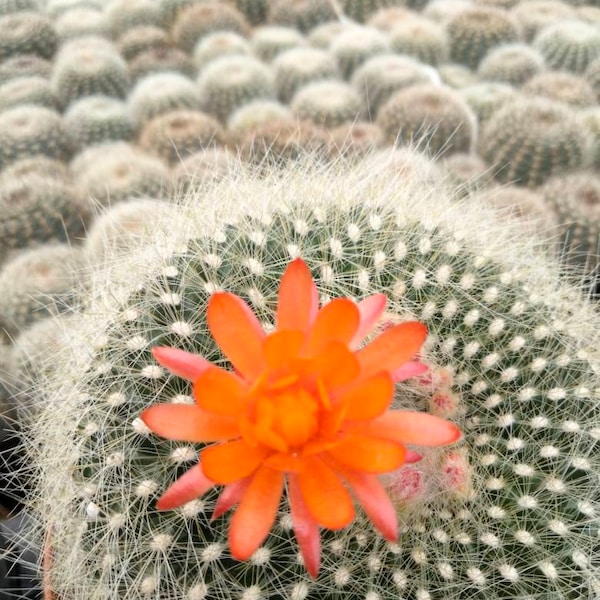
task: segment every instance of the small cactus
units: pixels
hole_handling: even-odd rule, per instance
[[[355,26],[342,30],[339,34],[335,36],[330,45],[329,50],[337,61],[342,75],[345,79],[349,79],[352,75],[365,61],[374,56],[390,53],[390,43],[387,36],[373,27],[361,26]]]
[[[79,37],[95,36],[100,37],[109,37],[109,31],[107,22],[104,13],[100,10],[82,7],[83,8],[74,8],[64,12],[54,23],[57,35],[61,43]]]
[[[600,102],[600,57],[591,62],[585,72],[584,75],[586,79],[590,84],[594,90],[597,98]]]
[[[255,28],[250,39],[250,44],[252,51],[258,58],[264,62],[269,63],[275,59],[279,54],[293,48],[301,47],[307,45],[306,38],[298,30],[288,27],[273,25],[266,25]]]
[[[49,82],[45,78],[37,76],[28,76],[30,77],[12,78],[7,82],[0,85],[0,111],[1,111],[24,104],[43,106],[52,109],[59,109],[59,104],[58,100]]]
[[[215,59],[223,56],[240,55],[250,55],[250,45],[247,39],[241,35],[237,33],[229,31],[219,31],[205,36],[195,45],[193,56],[194,63],[198,71],[202,70],[208,63]]]
[[[152,74],[164,73],[169,74],[180,74],[190,78],[194,77],[197,71],[190,56],[178,49],[170,47],[166,48],[153,47],[141,52],[130,61],[129,68],[132,81],[137,82]]]
[[[332,5],[328,0],[273,0],[270,4],[267,19],[271,23],[296,28],[303,32],[308,32],[316,26],[321,23],[337,18]]]
[[[344,15],[353,20],[360,23],[364,23],[368,21],[370,17],[382,9],[393,6],[406,4],[405,2],[397,0],[341,0],[340,7]]]
[[[29,11],[22,11],[0,17],[0,60],[20,54],[34,54],[49,60],[54,55],[58,42],[58,38],[52,22],[42,14]]]
[[[294,121],[291,111],[289,107],[277,101],[271,100],[260,100],[260,99],[248,103],[235,110],[228,119],[227,124],[227,130],[235,140],[245,137],[258,127],[270,122]]]
[[[524,37],[527,42],[531,42],[539,32],[546,27],[552,25],[576,18],[576,13],[574,7],[568,3],[558,0],[524,0],[511,9],[511,13],[519,24],[523,32]]]
[[[512,86],[504,83],[490,82],[484,82],[466,86],[459,90],[459,94],[468,104],[476,114],[481,125],[486,121],[500,108],[510,101],[515,101],[521,97],[520,92]]]
[[[543,56],[536,50],[525,44],[518,43],[504,45],[490,51],[479,65],[478,74],[481,79],[503,83],[507,83],[514,86],[520,86],[545,69]]]
[[[538,186],[551,176],[573,168],[585,166],[588,161],[588,138],[572,110],[567,105],[540,98],[524,98],[507,103],[492,115],[482,130],[480,150],[482,156],[494,170],[495,177],[501,182],[514,182],[521,185]]]
[[[588,131],[591,139],[591,164],[595,167],[600,167],[600,107],[596,106],[596,107],[585,110],[580,113],[580,118],[584,129]]]
[[[389,35],[391,48],[394,52],[411,56],[426,64],[435,65],[446,62],[449,57],[449,43],[444,28],[424,18],[414,18],[398,24],[391,30]]]
[[[235,5],[237,8],[244,16],[251,25],[256,26],[265,22],[268,14],[269,6],[269,0],[235,0]]]
[[[52,66],[50,62],[34,54],[19,54],[0,62],[0,81],[5,83],[11,79],[32,76],[39,76],[45,78],[49,78],[52,70]]]
[[[182,193],[188,193],[192,190],[199,190],[205,185],[211,185],[216,180],[223,179],[231,173],[239,171],[242,164],[238,156],[225,148],[213,147],[190,155],[183,159],[173,170],[174,189]]]
[[[0,0],[0,15],[5,15],[19,12],[24,11],[35,11],[39,10],[39,0]]]
[[[523,93],[534,96],[540,96],[568,104],[579,108],[591,107],[597,105],[597,101],[592,87],[584,78],[571,73],[558,71],[548,71],[539,74],[532,78],[521,88]]]
[[[105,4],[104,0],[48,0],[45,2],[46,6],[46,12],[51,18],[56,19],[66,12],[74,8],[79,8],[83,7],[93,9],[102,10]]]
[[[429,84],[420,84],[396,91],[378,111],[377,122],[383,131],[388,143],[399,145],[415,144],[421,149],[431,154],[441,156],[456,152],[469,152],[473,147],[477,133],[477,119],[468,105],[457,93],[446,87]]]
[[[151,49],[166,50],[169,46],[169,39],[167,33],[162,29],[158,27],[150,25],[140,25],[129,30],[121,35],[118,41],[118,46],[120,54],[126,61],[130,62],[141,53]]]
[[[346,123],[332,129],[330,132],[331,139],[330,144],[330,151],[333,161],[340,156],[351,159],[359,159],[365,156],[371,155],[375,149],[379,149],[385,145],[385,141],[383,133],[378,125],[374,123],[362,122],[355,122],[353,123]]]
[[[152,0],[109,0],[106,6],[104,13],[111,33],[114,39],[117,39],[130,30],[140,26],[160,26],[161,21],[157,3]]]
[[[67,166],[65,162],[47,157],[42,155],[35,155],[20,159],[12,163],[0,171],[0,185],[24,179],[32,175],[45,177],[66,183],[69,178]]]

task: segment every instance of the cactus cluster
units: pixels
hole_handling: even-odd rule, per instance
[[[537,252],[534,243],[511,230],[480,205],[449,198],[441,188],[425,186],[419,177],[399,179],[381,163],[349,172],[294,171],[261,178],[234,175],[194,196],[167,220],[152,225],[127,255],[111,257],[92,271],[85,308],[62,326],[70,342],[48,356],[32,382],[38,408],[27,426],[31,460],[38,469],[38,490],[33,498],[51,555],[45,582],[59,596],[132,600],[148,596],[165,598],[368,599],[395,597],[415,599],[478,598],[594,599],[599,592],[597,539],[598,533],[599,406],[598,401],[598,317],[569,286],[559,280],[556,264]],[[217,496],[212,491],[174,511],[158,512],[154,501],[177,477],[196,462],[201,445],[169,441],[151,434],[138,415],[156,402],[190,403],[191,385],[156,365],[150,351],[153,345],[180,347],[212,361],[223,360],[206,327],[205,308],[212,291],[226,290],[243,296],[264,324],[273,323],[278,280],[292,257],[304,258],[324,299],[385,294],[389,302],[383,325],[412,318],[422,321],[430,331],[422,359],[432,367],[429,378],[400,384],[393,406],[443,415],[460,425],[464,439],[455,447],[424,451],[424,458],[387,476],[384,483],[398,510],[401,529],[399,543],[386,542],[371,528],[362,512],[346,529],[324,531],[320,576],[310,579],[299,559],[285,498],[272,533],[248,561],[233,560],[227,543],[228,515],[210,520]]]

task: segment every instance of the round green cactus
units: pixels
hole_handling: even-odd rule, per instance
[[[13,181],[17,181],[26,178],[31,175],[40,176],[67,183],[69,176],[66,162],[47,157],[42,155],[36,155],[20,159],[12,163],[0,171],[0,186]]]
[[[141,25],[131,29],[123,34],[118,41],[118,46],[120,54],[126,61],[130,62],[141,53],[151,49],[155,49],[166,50],[169,46],[169,40],[167,32],[158,27],[150,25]]]
[[[104,12],[113,38],[117,39],[130,30],[140,26],[154,26],[159,27],[161,23],[159,8],[156,2],[152,0],[110,0],[106,7]]]
[[[46,6],[46,11],[49,16],[54,19],[58,18],[67,11],[68,11],[74,8],[86,8],[102,10],[105,4],[104,0],[48,0],[45,2]]]
[[[169,598],[334,600],[504,598],[591,600],[598,595],[598,479],[599,460],[598,343],[600,328],[597,314],[557,274],[557,264],[536,251],[536,241],[527,239],[480,205],[447,197],[443,189],[425,186],[420,179],[402,179],[372,165],[350,172],[294,171],[285,176],[232,176],[194,198],[172,218],[155,225],[139,241],[138,249],[94,269],[85,310],[63,325],[70,342],[47,357],[46,370],[32,381],[39,409],[27,425],[31,461],[40,474],[33,503],[52,550],[46,584],[61,598],[85,597],[130,600],[151,596]],[[430,379],[407,382],[399,386],[393,406],[443,415],[460,425],[464,439],[454,448],[424,451],[424,458],[391,474],[384,482],[395,503],[400,521],[400,542],[385,542],[360,513],[346,529],[323,532],[322,565],[318,578],[309,578],[300,560],[285,499],[272,532],[248,562],[232,559],[226,538],[231,516],[210,520],[217,494],[210,492],[176,510],[159,512],[154,502],[177,477],[195,463],[202,445],[168,441],[152,434],[138,416],[156,402],[192,403],[190,383],[159,368],[150,352],[152,345],[171,346],[223,361],[206,326],[205,309],[212,291],[225,290],[241,295],[266,325],[273,323],[278,281],[289,262],[300,255],[310,268],[323,299],[384,293],[389,304],[385,324],[415,318],[427,325],[429,336],[422,359],[433,367]]]
[[[478,74],[482,79],[504,83],[516,86],[520,86],[536,75],[542,72],[545,68],[543,56],[536,50],[525,44],[508,44],[499,47],[488,53],[480,64],[478,70]]]
[[[36,11],[40,8],[38,0],[0,0],[0,15],[4,15],[24,11]]]
[[[189,55],[179,49],[170,47],[166,48],[162,48],[154,47],[141,52],[129,62],[129,66],[130,74],[133,81],[137,82],[152,74],[162,73],[171,74],[180,74],[190,78],[195,76],[197,70],[194,65],[193,61]]]
[[[597,102],[593,88],[584,78],[571,73],[558,71],[547,71],[539,74],[529,80],[521,89],[526,94],[534,96],[540,96],[581,108],[596,106]]]
[[[268,14],[269,6],[269,0],[235,0],[235,4],[237,8],[245,17],[251,25],[255,26],[265,22]]]
[[[483,157],[494,170],[495,177],[500,181],[535,186],[539,185],[551,176],[588,163],[588,138],[571,108],[564,104],[541,98],[524,98],[507,103],[492,115],[482,130],[480,150]]]
[[[505,11],[491,7],[473,7],[457,13],[446,25],[450,46],[450,55],[452,60],[466,65],[475,70],[490,49],[500,45],[519,41],[520,31],[517,22]]]
[[[54,55],[58,42],[57,34],[52,23],[49,18],[37,12],[25,11],[0,16],[0,60],[19,54],[34,54],[46,59],[50,59]]]
[[[267,18],[270,23],[296,28],[303,32],[308,32],[316,26],[321,23],[335,19],[336,15],[332,4],[327,0],[273,0],[270,4]]]
[[[75,149],[79,151],[89,146],[112,141],[123,140],[127,141],[132,138],[136,131],[125,102],[121,100],[105,96],[89,96],[73,102],[64,116],[65,127],[73,143]]]
[[[482,82],[463,87],[458,92],[461,96],[475,112],[481,125],[488,120],[494,113],[508,102],[517,100],[521,97],[521,93],[517,89],[510,85],[504,83],[492,82]]]
[[[52,109],[59,109],[59,104],[58,100],[49,82],[44,77],[36,76],[23,77],[13,78],[7,82],[0,85],[0,111],[26,104],[42,106]]]
[[[75,39],[63,45],[55,61],[52,78],[53,87],[62,104],[66,107],[72,102],[82,97],[94,95],[102,95],[120,98],[124,98],[130,89],[130,78],[127,64],[119,55],[117,49],[106,40],[98,37],[85,37]]]
[[[147,123],[140,133],[139,142],[140,147],[148,152],[161,158],[170,164],[175,164],[179,162],[186,156],[207,147],[222,145],[225,141],[225,134],[220,124],[212,117],[200,111],[176,110],[156,117]]]
[[[51,75],[52,66],[50,62],[40,57],[33,54],[19,54],[0,62],[0,81],[5,83],[14,78],[33,76],[38,76],[47,78]]]
[[[598,27],[581,21],[574,20],[561,22],[549,26],[540,31],[533,41],[533,47],[539,50],[548,66],[555,69],[567,70],[577,74],[583,73],[591,62],[600,56],[600,33]]]
[[[105,15],[101,10],[83,7],[79,8],[74,8],[64,12],[61,16],[56,19],[54,23],[57,35],[61,43],[79,37],[93,36],[104,37],[109,37],[109,27]]]
[[[223,57],[210,62],[201,73],[198,79],[198,88],[203,109],[225,123],[234,110],[253,100],[262,99],[276,99],[276,94],[273,73],[269,67],[260,61],[250,56],[236,55]]]
[[[471,108],[456,92],[444,86],[429,84],[420,84],[396,91],[378,111],[377,121],[389,143],[399,145],[415,144],[422,150],[434,155],[441,156],[456,152],[468,152],[474,147],[477,131],[477,119]]]
[[[238,33],[227,31],[220,31],[206,35],[196,44],[193,55],[194,63],[199,72],[210,62],[215,59],[223,56],[240,55],[249,55],[251,52],[249,43],[247,39]]]
[[[397,5],[403,6],[407,3],[400,0],[342,0],[340,4],[343,14],[351,19],[360,23],[366,22],[378,11],[385,8]]]
[[[586,79],[590,84],[594,90],[596,96],[600,101],[600,57],[591,62],[586,70],[584,75]]]
[[[270,62],[281,53],[293,48],[301,47],[307,44],[305,36],[294,28],[275,25],[266,25],[255,28],[250,39],[250,45],[253,53],[262,61],[268,63]]]
[[[329,50],[337,61],[341,72],[345,79],[349,79],[356,70],[367,60],[372,57],[377,55],[388,54],[390,51],[390,44],[388,36],[373,27],[361,26],[355,26],[344,29],[332,39]]]
[[[0,113],[0,169],[19,159],[35,155],[42,155],[61,160],[66,160],[71,156],[72,146],[60,114],[55,111],[45,107],[32,105],[23,105],[12,108]]]
[[[449,43],[444,29],[439,25],[424,18],[414,18],[398,24],[390,31],[390,42],[391,48],[394,52],[411,56],[426,64],[435,65],[446,62],[449,57]]]
[[[569,3],[564,2],[560,0],[523,0],[512,9],[511,13],[515,18],[519,24],[523,32],[525,38],[529,43],[534,39],[538,32],[548,26],[556,24],[576,18],[576,13],[574,7]]]
[[[254,129],[272,121],[276,121],[280,123],[286,120],[290,122],[294,121],[291,111],[289,107],[277,101],[271,100],[260,100],[260,99],[248,103],[235,110],[229,118],[227,122],[227,130],[234,141],[242,138],[251,133]]]

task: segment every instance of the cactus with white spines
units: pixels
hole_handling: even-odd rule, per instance
[[[52,357],[52,369],[32,379],[39,408],[26,431],[39,480],[32,502],[48,538],[47,584],[63,600],[81,597],[130,600],[150,597],[199,599],[316,598],[357,600],[398,597],[411,599],[516,598],[591,600],[599,595],[599,486],[598,316],[557,274],[557,265],[536,251],[536,241],[508,227],[481,205],[458,200],[416,178],[397,177],[383,164],[372,162],[353,171],[308,169],[257,177],[250,172],[228,176],[178,208],[173,218],[155,222],[129,253],[93,267],[86,309],[65,326],[71,342]],[[396,501],[401,527],[400,542],[387,544],[360,515],[348,528],[324,533],[320,576],[311,580],[300,563],[286,502],[271,533],[249,561],[232,560],[226,537],[230,516],[209,520],[217,496],[208,494],[173,511],[157,512],[154,500],[196,459],[200,448],[151,435],[138,415],[156,402],[190,402],[190,384],[158,367],[149,350],[156,345],[176,346],[214,360],[221,358],[205,322],[206,303],[213,290],[229,290],[245,298],[263,323],[273,323],[278,281],[288,263],[299,255],[307,262],[323,299],[384,293],[388,300],[387,323],[416,317],[428,326],[429,336],[422,359],[433,367],[429,379],[405,382],[398,391],[396,406],[439,413],[459,424],[465,436],[457,447],[425,452],[425,458],[394,473],[385,483]]]

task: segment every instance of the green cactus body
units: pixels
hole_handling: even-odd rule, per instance
[[[456,152],[468,152],[472,149],[477,133],[477,119],[470,107],[456,92],[444,86],[429,84],[420,84],[396,91],[378,111],[377,121],[383,132],[388,143],[399,145],[415,144],[422,150],[434,155],[441,156]]]
[[[0,61],[18,54],[34,54],[48,60],[53,56],[58,44],[58,39],[52,23],[48,18],[38,12],[24,11],[11,14],[0,16]]]
[[[61,43],[79,37],[93,36],[104,37],[109,37],[109,30],[105,15],[101,10],[82,7],[80,8],[74,8],[64,12],[61,16],[56,19],[54,23],[56,31]]]
[[[376,116],[380,108],[395,91],[418,84],[429,83],[435,84],[439,82],[439,76],[434,69],[419,62],[413,58],[391,54],[384,54],[368,59],[354,74],[350,83],[363,95],[363,101],[372,119]]]
[[[0,15],[3,15],[15,13],[23,11],[35,11],[39,10],[39,4],[38,0],[0,0]]]
[[[153,0],[110,0],[105,9],[105,13],[109,28],[114,39],[117,39],[130,30],[140,26],[151,26],[160,27],[161,22],[158,4]]]
[[[278,97],[284,102],[289,103],[296,91],[302,86],[314,81],[322,79],[336,79],[340,75],[335,58],[328,51],[307,47],[300,47],[285,51],[277,56],[273,62],[273,68]]]
[[[67,107],[72,102],[82,97],[94,95],[102,95],[120,98],[125,97],[130,87],[130,78],[127,64],[119,55],[115,47],[106,40],[98,37],[86,37],[75,39],[63,45],[56,59],[52,77],[53,87],[63,106]]]
[[[563,104],[541,98],[527,99],[523,98],[506,104],[498,110],[494,112],[482,130],[480,151],[482,156],[494,170],[495,177],[500,181],[532,186],[538,186],[551,176],[579,166],[584,166],[588,160],[588,139],[586,133],[581,127],[572,109]]]
[[[590,84],[594,90],[597,98],[600,102],[600,57],[590,63],[587,68],[584,75],[586,79]]]
[[[462,89],[466,87],[480,82],[480,81],[473,71],[464,65],[453,63],[446,63],[448,64],[441,65],[436,69],[443,83],[454,89]]]
[[[159,0],[159,11],[161,23],[161,26],[167,30],[170,29],[175,22],[180,11],[187,7],[191,6],[197,3],[201,3],[204,0]]]
[[[491,184],[493,178],[489,168],[485,162],[477,154],[471,153],[456,153],[449,156],[442,161],[442,169],[450,184],[457,187],[463,194],[470,194],[486,188]]]
[[[162,114],[175,110],[182,109],[196,110],[200,109],[200,100],[198,92],[193,82],[182,74],[166,72],[150,74],[137,83],[128,98],[128,103],[131,116],[136,126],[140,126],[151,119]]]
[[[231,137],[236,141],[251,133],[254,129],[272,121],[276,121],[280,123],[286,120],[293,123],[294,119],[292,113],[289,107],[277,101],[271,100],[255,100],[235,110],[229,118],[227,122],[227,130]]]
[[[251,53],[249,41],[238,33],[226,31],[219,31],[205,36],[196,44],[193,55],[194,63],[199,71],[204,68],[207,64],[213,60],[223,56],[240,55],[248,55]]]
[[[492,82],[483,82],[466,86],[458,91],[461,96],[476,113],[480,123],[487,121],[494,113],[507,103],[518,99],[522,96],[519,91],[512,86],[504,83]]]
[[[275,25],[265,25],[256,28],[253,32],[250,41],[252,52],[262,61],[268,63],[275,59],[279,54],[288,50],[299,47],[306,46],[307,42],[305,36],[297,30],[291,27],[287,27]]]
[[[0,62],[0,81],[6,83],[11,79],[32,76],[37,76],[49,78],[51,73],[52,67],[50,62],[40,57],[33,54],[19,54]]]
[[[140,600],[147,597],[219,600],[277,600],[475,599],[593,600],[598,594],[598,476],[599,469],[598,316],[575,291],[559,280],[555,264],[535,251],[535,241],[526,239],[478,204],[448,199],[443,189],[425,186],[421,180],[395,177],[380,162],[378,169],[347,172],[293,171],[264,178],[231,176],[195,198],[173,218],[142,237],[137,250],[92,272],[86,310],[64,325],[71,341],[49,357],[46,373],[33,382],[39,409],[28,425],[31,460],[40,472],[34,504],[53,551],[47,582],[61,599]],[[213,290],[227,290],[242,296],[265,324],[273,323],[278,281],[290,260],[298,255],[307,261],[323,299],[384,293],[388,299],[388,320],[420,319],[430,330],[424,357],[434,368],[429,382],[409,381],[399,386],[393,406],[442,414],[459,424],[465,436],[457,447],[425,452],[425,458],[388,475],[385,483],[397,506],[401,527],[399,543],[384,542],[361,515],[346,529],[324,532],[320,576],[311,580],[300,563],[285,498],[271,534],[247,562],[232,560],[226,539],[230,515],[210,520],[217,494],[210,492],[174,511],[157,512],[154,500],[195,461],[202,446],[166,440],[150,433],[138,416],[156,402],[191,403],[191,385],[159,367],[149,353],[153,345],[173,346],[222,362],[205,323],[206,304]]]
[[[129,62],[141,53],[150,49],[157,49],[164,50],[169,47],[169,41],[167,33],[161,28],[151,25],[141,25],[127,31],[119,38],[118,43],[119,52],[124,59]]]
[[[244,16],[251,25],[255,26],[264,23],[267,17],[269,6],[269,0],[236,0],[235,4],[237,8]]]
[[[59,105],[58,100],[49,82],[45,78],[37,76],[31,76],[27,77],[13,78],[6,83],[0,85],[0,111],[26,104],[42,106],[52,109],[58,109]]]
[[[534,39],[538,32],[548,26],[560,23],[570,19],[576,18],[576,13],[574,8],[568,3],[557,0],[524,0],[514,7],[511,12],[521,27],[525,38],[529,43]]]
[[[453,18],[453,17],[467,9],[473,8],[473,2],[470,0],[431,0],[425,7],[422,13],[422,16],[432,21],[443,25]]]
[[[127,141],[132,138],[136,131],[125,102],[121,100],[105,96],[89,96],[73,102],[64,116],[65,126],[76,150],[79,151],[86,147],[111,141],[123,140]]]
[[[548,66],[554,69],[566,70],[576,74],[582,74],[591,62],[600,56],[600,32],[596,26],[580,21],[574,20],[553,24],[540,31],[533,41],[533,47],[539,50]]]
[[[495,49],[488,53],[479,66],[478,74],[482,79],[504,83],[516,86],[520,86],[544,70],[544,59],[540,53],[526,44],[507,44]]]
[[[357,22],[364,23],[368,21],[370,17],[380,10],[397,5],[404,6],[406,3],[400,0],[343,0],[340,4],[344,15]]]
[[[289,27],[295,28],[303,32],[308,32],[316,26],[322,23],[336,19],[336,15],[332,4],[326,0],[274,0],[269,4],[268,18],[268,22]]]
[[[597,103],[596,97],[592,87],[583,77],[567,72],[559,72],[547,71],[539,74],[528,81],[521,89],[526,94],[534,96],[540,96],[564,103],[579,108],[594,107]]]
[[[143,129],[140,133],[139,144],[141,148],[173,165],[177,163],[186,156],[207,147],[222,145],[225,141],[225,134],[220,124],[212,117],[199,111],[177,110],[159,116],[146,123]]]
[[[124,142],[113,142],[90,147],[79,154],[71,162],[71,169],[75,183],[85,192],[86,196],[96,201],[99,205],[106,206],[133,198],[147,197],[156,198],[169,191],[169,172],[164,162]]]
[[[41,155],[36,155],[20,159],[12,163],[0,171],[0,185],[2,185],[25,178],[31,175],[40,176],[64,182],[68,182],[69,176],[67,166],[65,162],[54,159]]]
[[[91,219],[91,207],[73,187],[60,180],[39,174],[30,174],[17,178],[10,179],[3,177],[0,181],[0,207],[2,218],[0,225],[0,263],[11,250],[36,246],[48,242],[75,242],[84,235],[86,225]]]
[[[316,124],[329,128],[360,120],[365,111],[360,93],[350,85],[344,82],[336,80],[322,80],[310,83],[298,89],[291,102],[291,109],[298,119],[302,120],[306,119]]]
[[[349,79],[356,70],[367,60],[372,57],[377,55],[388,54],[390,51],[390,44],[388,36],[373,27],[361,26],[354,26],[343,30],[332,40],[329,49],[337,61],[341,72],[345,79]]]
[[[72,148],[60,114],[46,107],[30,105],[22,105],[3,111],[0,115],[0,169],[19,159],[34,155],[42,155],[60,160],[66,160],[70,157]]]
[[[217,31],[230,31],[246,36],[249,32],[249,26],[242,14],[233,7],[225,3],[213,2],[203,2],[183,9],[179,14],[172,30],[172,37],[176,44],[186,52],[191,53],[198,42],[203,37]]]
[[[340,32],[353,25],[339,20],[332,20],[317,26],[307,34],[307,40],[311,46],[319,49],[328,50],[331,42]]]
[[[580,114],[582,125],[589,133],[591,138],[591,162],[593,166],[600,167],[600,107],[596,106],[596,107],[582,111]]]
[[[390,32],[390,42],[391,48],[394,52],[411,56],[426,64],[435,65],[446,62],[449,57],[449,44],[445,31],[441,26],[423,18],[414,18],[395,26]]]
[[[196,69],[192,60],[186,53],[176,48],[151,48],[139,53],[129,64],[129,68],[131,77],[134,82],[138,82],[151,74],[163,73],[170,74],[180,74],[190,78],[194,77],[196,73]]]
[[[236,109],[253,100],[262,99],[276,99],[276,94],[273,73],[269,67],[253,57],[241,56],[226,56],[210,62],[201,73],[198,79],[198,88],[203,109],[216,117],[224,123]]]
[[[520,31],[516,22],[506,11],[489,7],[474,7],[460,12],[447,22],[446,28],[449,38],[451,60],[467,65],[472,69],[476,69],[489,50],[497,46],[518,41],[520,37]]]
[[[173,170],[174,189],[183,194],[193,189],[198,190],[204,185],[211,185],[214,181],[225,178],[229,173],[239,171],[242,164],[238,156],[225,148],[215,147],[202,150],[184,158]]]
[[[340,156],[357,160],[365,156],[371,155],[373,150],[381,148],[385,145],[385,141],[383,133],[381,129],[377,124],[368,122],[355,122],[353,123],[346,123],[334,128],[330,131],[331,139],[330,145],[332,160]]]
[[[46,12],[51,18],[56,19],[60,17],[63,13],[75,8],[87,8],[91,9],[102,10],[104,6],[104,0],[46,0]]]

